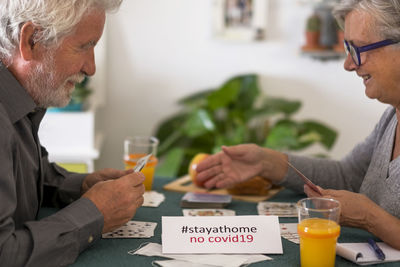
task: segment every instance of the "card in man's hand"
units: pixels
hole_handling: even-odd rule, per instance
[[[232,197],[229,195],[224,195],[205,193],[199,193],[187,192],[183,197],[181,201],[181,207],[186,208],[222,208],[226,206],[230,203],[231,203]]]

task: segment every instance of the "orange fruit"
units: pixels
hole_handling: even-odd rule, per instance
[[[205,153],[197,153],[192,159],[189,165],[188,172],[191,179],[194,184],[200,187],[203,187],[204,182],[198,182],[196,178],[197,178],[197,174],[196,169],[197,165],[203,160],[209,156],[209,154]]]

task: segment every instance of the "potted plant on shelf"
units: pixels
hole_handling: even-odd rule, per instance
[[[335,130],[319,122],[312,120],[296,121],[291,116],[300,109],[301,105],[300,101],[290,101],[282,98],[266,97],[262,96],[258,84],[258,76],[254,74],[236,76],[230,79],[217,88],[203,91],[188,96],[178,101],[182,106],[182,110],[161,122],[158,126],[155,134],[160,141],[158,153],[161,162],[157,168],[157,175],[164,176],[177,177],[187,174],[188,166],[192,158],[199,153],[214,153],[220,150],[222,145],[234,145],[244,143],[254,143],[258,145],[280,150],[301,150],[315,143],[319,143],[328,150],[335,142],[337,134]]]
[[[343,53],[345,52],[344,45],[344,32],[342,28],[336,23],[336,28],[337,42],[334,47],[333,49],[337,52]]]
[[[89,79],[86,75],[85,77],[81,83],[77,83],[76,82],[74,91],[72,92],[71,99],[68,105],[64,107],[60,108],[50,108],[49,111],[57,112],[72,111],[82,111],[86,109],[87,107],[87,102],[88,98],[92,92],[92,90],[88,87],[89,81]]]
[[[306,42],[304,46],[302,48],[303,51],[312,51],[319,50],[323,49],[320,44],[321,23],[321,20],[318,14],[314,13],[307,19],[306,24],[306,29],[305,34]]]

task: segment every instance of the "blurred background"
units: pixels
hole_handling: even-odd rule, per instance
[[[76,130],[62,131],[65,136],[50,137],[57,131],[54,125],[66,120],[60,119],[61,113],[50,113],[41,129],[42,141],[56,161],[63,161],[71,163],[88,162],[92,170],[108,167],[123,168],[123,138],[133,135],[152,135],[162,121],[179,110],[177,100],[203,90],[217,88],[233,76],[251,73],[258,75],[259,86],[263,95],[301,101],[302,107],[293,117],[297,119],[313,119],[327,124],[338,132],[338,136],[333,147],[328,153],[331,158],[339,159],[368,135],[387,106],[367,98],[364,93],[364,86],[361,78],[343,69],[343,56],[327,54],[313,55],[304,50],[307,20],[317,11],[321,11],[320,1],[292,0],[251,0],[253,21],[252,26],[243,22],[243,31],[230,31],[229,27],[220,27],[227,18],[220,14],[226,3],[219,0],[125,0],[117,13],[108,15],[106,28],[96,53],[97,73],[90,81],[89,86],[93,92],[90,96],[90,105],[84,113],[88,121],[83,121],[82,126],[73,121]],[[74,150],[73,145],[68,145],[68,149],[63,148],[71,138],[82,139],[85,134],[89,137],[82,142],[87,144],[87,151],[82,151],[82,146]],[[321,150],[317,145],[299,153],[308,153]],[[80,161],[78,153],[83,154]]]

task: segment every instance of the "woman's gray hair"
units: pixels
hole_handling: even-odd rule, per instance
[[[339,24],[344,29],[344,21],[347,14],[354,10],[362,10],[367,12],[373,16],[376,20],[377,24],[377,31],[380,36],[385,39],[389,39],[393,40],[400,41],[400,0],[341,0],[339,4],[334,8],[333,13]]]
[[[35,36],[33,41],[42,43],[50,46],[59,44],[59,41],[72,32],[76,26],[87,12],[94,8],[98,8],[107,12],[117,10],[123,0],[0,0],[0,59],[5,59],[10,61],[13,53],[19,44],[20,38],[20,31],[23,25],[27,22],[31,22],[41,30]]]

